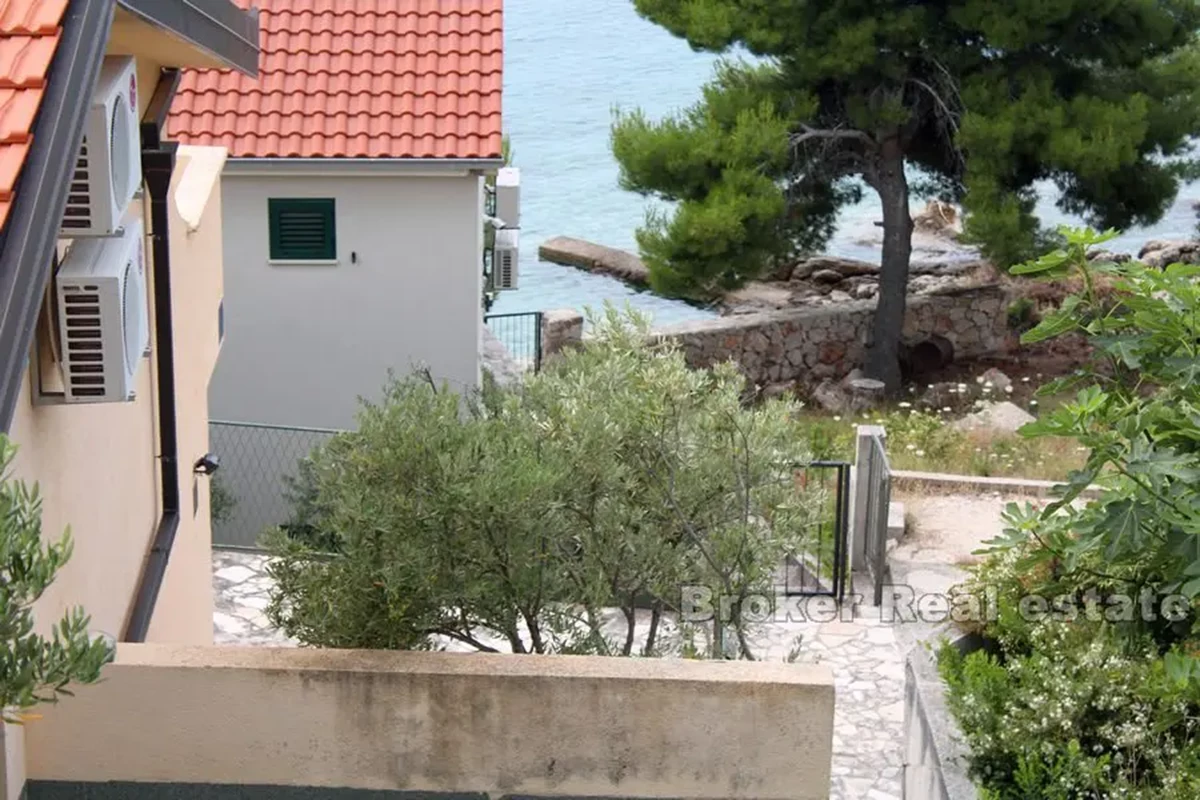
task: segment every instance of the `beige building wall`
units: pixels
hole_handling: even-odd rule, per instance
[[[156,363],[153,355],[143,359],[137,375],[137,399],[129,403],[41,404],[35,400],[34,360],[9,433],[20,448],[13,470],[18,477],[38,483],[43,500],[43,535],[56,539],[69,525],[75,545],[73,556],[36,607],[39,624],[48,626],[70,607],[81,604],[91,614],[95,630],[117,637],[121,636],[161,513]],[[219,170],[224,151],[217,150],[218,157],[206,156],[195,168],[207,176],[188,181],[193,156],[181,156],[172,191],[183,181],[189,192],[194,222],[189,225],[179,212],[179,197],[171,203],[172,281],[180,474],[181,522],[150,632],[151,641],[211,642],[211,569],[207,479],[193,477],[191,465],[207,452],[207,386],[219,346],[217,329],[221,287],[221,251]],[[148,211],[144,210],[150,315],[154,319],[153,252]],[[157,345],[151,333],[151,350]]]
[[[38,401],[39,368],[43,377],[53,376],[57,368],[40,360],[36,351],[8,433],[20,449],[13,468],[16,476],[39,485],[43,501],[43,537],[56,540],[69,526],[74,543],[74,554],[36,606],[38,624],[44,628],[60,618],[66,609],[82,604],[91,615],[94,628],[114,637],[121,636],[159,514],[154,356],[143,358],[137,377],[135,402],[76,405],[41,405]],[[161,65],[139,59],[139,112],[145,113]],[[145,243],[149,314],[153,321],[153,253],[148,236]],[[142,217],[144,231],[149,232],[148,197],[135,203],[133,211]],[[109,55],[129,55],[131,50],[109,47]],[[34,347],[44,357],[43,340]],[[39,340],[45,335],[39,322]],[[69,244],[63,240],[59,253]]]
[[[123,632],[161,512],[157,382],[154,354],[142,361],[137,377],[135,402],[70,406],[40,403],[38,396],[39,377],[55,379],[56,366],[39,357],[38,341],[8,434],[20,448],[13,466],[15,476],[39,484],[43,505],[43,537],[57,540],[69,526],[74,543],[73,557],[35,607],[38,625],[44,630],[69,608],[80,604],[91,614],[93,629],[118,638]],[[193,477],[190,465],[207,451],[207,388],[218,350],[217,322],[222,286],[220,182],[224,150],[182,148],[172,188],[171,217],[172,279],[180,472],[181,522],[149,632],[151,641],[212,642],[211,541],[207,479]],[[206,55],[119,10],[107,54],[137,56],[139,112],[145,114],[164,64],[216,65]],[[18,797],[23,784],[27,750],[22,729],[8,725],[0,736],[0,800]],[[142,216],[145,231],[151,342],[154,348],[153,254],[148,196],[133,209]]]
[[[123,645],[101,684],[81,688],[74,700],[46,710],[45,718],[28,729],[30,780],[302,786],[572,797],[815,799],[829,797],[834,701],[833,673],[824,665],[559,656]],[[139,796],[163,796],[163,787],[150,785]]]

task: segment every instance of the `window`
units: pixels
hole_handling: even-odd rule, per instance
[[[307,198],[303,199],[282,199],[272,198],[268,200],[269,222],[269,256],[272,261],[331,261],[336,259],[334,199]]]

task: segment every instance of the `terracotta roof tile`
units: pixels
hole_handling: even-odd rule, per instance
[[[61,35],[60,23],[69,0],[0,0],[0,230],[4,226],[12,203],[16,184],[29,150],[33,127],[42,98],[47,74]]]
[[[43,88],[27,89],[13,89],[0,89],[0,143],[4,144],[24,142],[29,140],[34,119],[42,98]]]
[[[168,120],[168,136],[187,143],[226,146],[232,157],[496,158],[500,156],[503,40],[502,0],[259,0],[262,53],[258,80],[227,70],[185,70]]]
[[[0,0],[0,35],[22,34],[39,35],[54,34],[57,30],[68,4],[68,0]]]
[[[0,179],[0,201],[8,201],[12,199],[15,182],[29,150],[30,141],[20,143],[0,145],[0,176],[11,176],[11,180]]]
[[[0,87],[33,88],[44,86],[46,75],[58,44],[59,33],[48,35],[27,36],[23,35],[0,35]]]

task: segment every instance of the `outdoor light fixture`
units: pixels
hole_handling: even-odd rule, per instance
[[[195,462],[194,469],[195,474],[212,476],[219,468],[220,466],[219,458],[214,454],[208,453]]]

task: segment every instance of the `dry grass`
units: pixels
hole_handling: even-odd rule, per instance
[[[906,408],[895,409],[856,417],[832,415],[807,410],[801,415],[800,424],[807,426],[810,444],[816,458],[852,461],[856,426],[860,424],[881,424],[887,429],[889,462],[894,469],[990,477],[1004,477],[1049,480],[1064,480],[1070,472],[1083,464],[1086,454],[1073,440],[1058,438],[1027,438],[1020,435],[979,430],[967,432],[957,430],[950,425],[951,415]]]

